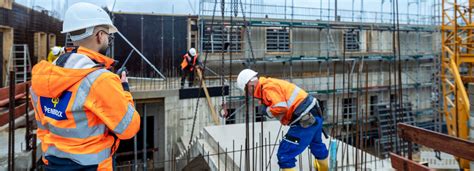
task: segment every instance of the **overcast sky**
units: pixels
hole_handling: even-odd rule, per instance
[[[78,2],[88,2],[102,6],[107,6],[110,10],[115,2],[114,11],[147,13],[176,14],[197,14],[199,10],[199,0],[15,0],[16,2],[30,7],[33,6],[39,6],[45,9],[49,10],[53,9],[55,11],[62,17],[66,7]],[[357,10],[361,10],[361,3],[363,3],[363,10],[366,11],[380,12],[382,1],[385,1],[382,9],[386,12],[390,12],[392,0],[338,0],[338,9],[345,9],[349,10],[353,9]],[[275,5],[283,5],[286,3],[289,7],[293,2],[295,7],[327,8],[330,4],[330,8],[334,8],[334,4],[335,0],[241,0],[245,3],[261,3]],[[431,15],[433,10],[433,4],[441,0],[399,0],[399,9],[400,13],[406,13],[408,10],[411,13],[416,13],[418,7],[417,7],[416,3],[411,3],[410,8],[407,8],[409,2],[420,2],[420,10],[422,14]],[[225,0],[228,2],[231,0]]]

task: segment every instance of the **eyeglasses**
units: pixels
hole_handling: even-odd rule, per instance
[[[104,30],[99,30],[96,34],[97,37],[101,31],[102,32],[103,32],[108,35],[108,39],[109,43],[113,41],[114,39],[114,38],[113,34],[109,33]]]

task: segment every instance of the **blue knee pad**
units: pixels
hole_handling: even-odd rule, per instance
[[[326,144],[321,143],[319,144],[312,144],[310,145],[311,153],[313,154],[315,158],[319,160],[324,159],[326,159],[328,156],[328,151],[325,145]]]

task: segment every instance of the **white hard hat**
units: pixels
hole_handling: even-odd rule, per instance
[[[59,55],[62,49],[61,47],[56,46],[52,48],[51,47],[52,54],[56,56]]]
[[[80,30],[85,29],[91,30],[90,29],[100,25],[107,25],[109,30],[107,31],[110,33],[114,33],[118,31],[116,27],[113,24],[109,16],[105,10],[100,7],[93,4],[83,2],[79,2],[74,4],[68,8],[65,14],[62,33],[67,33]],[[81,37],[84,38],[90,36],[90,35]],[[91,34],[93,33],[88,33]]]
[[[191,56],[195,56],[196,54],[196,49],[195,48],[191,48],[190,50],[189,48],[189,53]]]
[[[248,82],[258,74],[258,73],[250,69],[243,69],[239,74],[237,78],[237,88],[238,88],[243,91],[245,91],[245,87]]]

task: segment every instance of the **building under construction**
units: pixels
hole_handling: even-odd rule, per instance
[[[363,1],[351,0],[351,9],[338,9],[338,1],[316,1],[317,7],[297,6],[293,3],[275,4],[261,0],[247,1],[229,0],[225,1],[199,0],[196,15],[148,13],[135,13],[109,9],[110,16],[120,33],[116,35],[108,54],[128,69],[130,88],[141,119],[141,129],[134,138],[122,141],[116,155],[115,170],[279,170],[276,151],[289,127],[279,125],[279,121],[259,114],[259,100],[248,96],[236,88],[237,74],[247,67],[259,72],[259,76],[276,78],[290,81],[318,99],[324,120],[323,128],[329,136],[323,140],[329,150],[329,170],[416,170],[474,168],[474,112],[469,112],[471,95],[474,91],[472,64],[472,16],[473,2],[450,1],[397,0],[377,2],[381,9],[373,9]],[[70,39],[60,33],[62,22],[57,16],[44,9],[29,8],[8,0],[2,0],[0,4],[0,41],[1,52],[0,125],[1,137],[0,170],[35,169],[42,170],[40,142],[35,136],[36,124],[28,90],[32,65],[45,58],[51,47],[70,43]],[[182,56],[191,48],[196,48],[203,66],[203,79],[195,79],[194,86],[180,86]],[[314,170],[313,157],[307,149],[297,159],[297,170]]]

